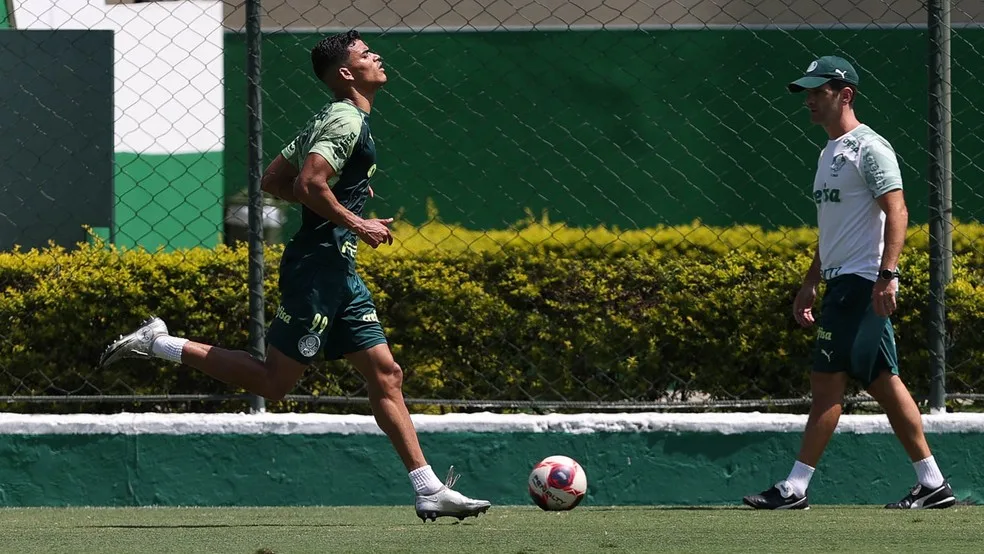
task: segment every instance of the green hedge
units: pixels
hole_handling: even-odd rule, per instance
[[[812,333],[798,328],[791,318],[791,303],[812,254],[816,230],[795,229],[766,232],[752,228],[711,229],[699,226],[618,233],[612,230],[577,230],[543,222],[516,229],[484,233],[435,225],[419,229],[397,226],[397,245],[360,251],[360,272],[373,292],[397,358],[406,371],[406,394],[415,397],[444,399],[549,400],[651,400],[673,398],[753,399],[802,396],[807,391]],[[222,394],[236,391],[193,370],[161,362],[127,361],[101,371],[95,364],[107,343],[151,313],[163,316],[174,334],[230,348],[245,348],[247,341],[246,248],[148,253],[85,245],[71,252],[56,248],[0,255],[0,394]],[[979,381],[984,353],[984,334],[976,330],[984,311],[981,255],[974,242],[984,235],[980,226],[963,225],[955,242],[955,279],[948,296],[951,375],[947,376],[951,392],[968,391]],[[929,382],[925,309],[929,292],[925,229],[913,228],[903,259],[905,275],[896,322],[904,377],[917,394],[926,394]],[[323,363],[309,372],[295,392],[325,395],[365,395],[361,379],[343,363]],[[266,252],[267,321],[271,321],[279,299],[275,284],[281,248],[271,246]],[[119,408],[90,406],[86,410]]]

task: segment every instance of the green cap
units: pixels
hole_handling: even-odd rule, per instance
[[[810,89],[819,87],[831,80],[839,80],[856,86],[860,83],[857,72],[849,62],[842,58],[834,56],[824,56],[810,63],[804,76],[789,84],[788,88],[790,92],[799,92],[805,89]]]

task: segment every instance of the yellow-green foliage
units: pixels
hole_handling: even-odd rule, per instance
[[[547,222],[533,222],[521,228],[483,233],[435,223],[418,228],[397,224],[394,247],[360,248],[360,271],[372,291],[397,358],[406,371],[406,393],[413,397],[542,400],[654,400],[697,393],[719,398],[797,397],[807,391],[812,333],[795,326],[790,305],[813,253],[817,233],[812,229],[791,229],[766,232],[750,227],[714,229],[698,225],[627,232],[603,229],[581,230]],[[222,394],[236,391],[195,371],[160,362],[128,361],[102,370],[95,366],[104,345],[151,313],[164,317],[175,335],[239,350],[248,346],[247,249],[225,247],[150,254],[85,244],[71,252],[59,248],[0,254],[0,389],[6,394]],[[984,359],[984,335],[977,330],[984,312],[980,226],[964,224],[955,235],[955,281],[949,286],[948,313],[952,390],[968,390],[977,384]],[[905,274],[896,321],[904,377],[918,394],[928,391],[926,308],[928,297],[928,234],[924,228],[912,228],[902,262]],[[311,370],[297,391],[326,395],[365,394],[360,377],[337,361]],[[282,248],[277,246],[266,249],[266,319],[271,321],[278,302],[277,267]]]
[[[766,230],[750,225],[723,227],[710,227],[696,221],[689,225],[665,226],[636,230],[621,230],[617,228],[574,228],[542,218],[538,220],[531,218],[512,228],[499,230],[476,230],[443,223],[436,219],[418,227],[402,222],[393,224],[395,242],[393,246],[373,251],[368,255],[407,256],[436,251],[447,254],[466,252],[491,252],[534,249],[559,251],[569,255],[618,255],[643,251],[661,255],[683,254],[694,255],[720,255],[738,249],[766,252],[784,257],[794,256],[813,249],[818,239],[817,229],[806,227]],[[984,260],[984,224],[954,222],[953,247],[955,252],[977,261]],[[929,230],[927,224],[908,228],[906,246],[909,251],[929,251]]]

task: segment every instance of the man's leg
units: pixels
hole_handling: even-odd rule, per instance
[[[812,468],[816,467],[837,426],[842,410],[843,396],[847,381],[847,374],[843,372],[833,373],[824,373],[814,371],[811,375],[811,387],[812,401],[809,416],[801,443],[801,447],[797,460],[802,463]]]
[[[800,509],[808,507],[806,492],[815,469],[837,426],[842,409],[843,394],[846,386],[847,374],[843,372],[833,373],[814,371],[811,374],[811,386],[812,400],[810,412],[801,443],[800,451],[787,478],[759,494],[746,496],[743,500],[745,504],[757,509]]]
[[[347,274],[345,301],[337,312],[326,338],[325,358],[330,359],[346,358],[365,377],[371,407],[377,424],[387,435],[405,466],[416,494],[416,513],[422,519],[449,516],[463,518],[486,512],[491,505],[488,501],[471,499],[451,489],[456,479],[451,473],[446,484],[439,480],[423,455],[413,423],[403,398],[403,371],[395,361],[388,345],[370,293],[359,275]]]
[[[183,345],[181,362],[205,373],[218,380],[243,389],[272,401],[280,400],[292,390],[308,366],[286,356],[275,347],[268,347],[265,361],[261,361],[244,351],[234,351],[190,341]]]
[[[900,377],[884,370],[865,390],[878,402],[884,411],[896,435],[913,463],[930,457],[931,453],[923,431],[921,414],[915,402]]]
[[[275,347],[269,347],[265,361],[258,360],[246,352],[229,350],[169,335],[165,323],[157,317],[144,322],[136,331],[117,340],[108,347],[100,363],[105,366],[125,358],[157,358],[188,365],[230,385],[240,387],[274,401],[282,399],[294,386],[308,365],[288,357]]]
[[[931,452],[924,433],[920,411],[900,377],[888,371],[883,371],[867,388],[868,393],[878,402],[885,412],[896,435],[912,462],[917,475],[918,485],[900,501],[888,504],[886,508],[908,509],[931,508],[946,508],[955,504],[955,498],[949,485],[945,480]]]
[[[428,465],[420,448],[415,429],[404,400],[402,391],[403,371],[393,358],[390,350],[386,344],[380,344],[365,350],[349,354],[345,356],[366,379],[372,411],[378,425],[388,436],[408,471],[412,471]]]
[[[455,479],[443,485],[426,461],[420,447],[415,429],[404,400],[402,391],[403,371],[395,361],[387,344],[381,343],[356,352],[344,355],[366,379],[369,397],[375,419],[380,428],[386,433],[407,469],[416,493],[416,513],[423,520],[445,516],[456,517],[460,519],[486,512],[491,505],[488,501],[471,499],[451,489]]]

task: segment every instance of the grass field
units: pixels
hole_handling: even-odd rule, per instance
[[[78,508],[0,509],[0,551],[19,553],[233,553],[426,552],[578,553],[595,552],[984,552],[984,509],[964,506],[942,511],[897,512],[871,507],[817,506],[806,512],[758,512],[742,508],[705,508],[581,507],[569,513],[545,513],[531,507],[493,507],[487,515],[460,523],[450,518],[424,524],[406,507],[311,508]]]

